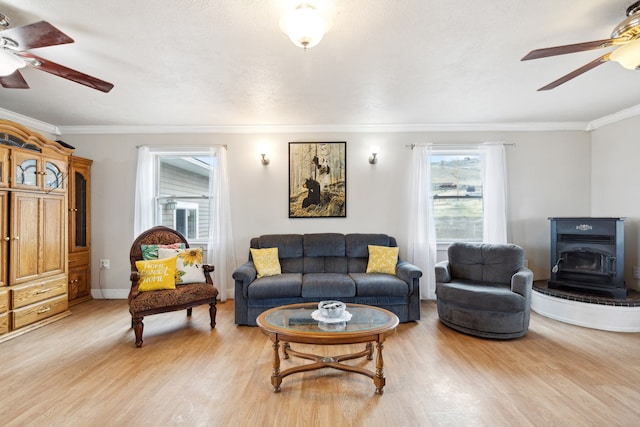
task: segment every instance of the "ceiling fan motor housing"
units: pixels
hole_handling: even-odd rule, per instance
[[[633,39],[640,36],[640,0],[627,8],[627,18],[615,27],[611,35],[611,38],[622,38]]]

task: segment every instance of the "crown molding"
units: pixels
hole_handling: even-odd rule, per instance
[[[0,118],[10,120],[19,123],[24,126],[36,131],[43,132],[53,135],[58,136],[61,134],[59,129],[57,126],[20,114],[1,108],[0,109]]]
[[[610,124],[633,117],[640,116],[640,104],[634,106],[589,122],[528,122],[506,123],[463,123],[441,124],[364,124],[342,125],[206,125],[184,126],[180,125],[170,126],[58,126],[1,108],[0,109],[0,118],[15,121],[31,129],[57,136],[73,134],[162,134],[172,133],[179,134],[216,133],[242,134],[309,133],[389,133],[426,132],[508,132],[547,131],[592,131]]]
[[[227,133],[231,134],[276,133],[379,133],[436,132],[531,131],[585,131],[589,122],[553,122],[525,123],[495,123],[427,124],[364,124],[342,125],[232,125],[168,126],[59,126],[61,134],[160,134]]]
[[[640,104],[634,106],[600,118],[592,121],[588,124],[587,131],[592,131],[607,125],[615,123],[624,120],[628,118],[635,117],[640,115]]]

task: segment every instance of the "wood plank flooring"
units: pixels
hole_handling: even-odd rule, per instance
[[[190,321],[184,311],[145,317],[144,347],[135,349],[126,300],[95,300],[72,307],[72,316],[0,344],[1,375],[0,424],[9,426],[429,426],[640,426],[640,334],[606,332],[564,324],[532,313],[530,332],[525,338],[511,341],[484,340],[460,334],[439,323],[434,302],[423,302],[421,321],[399,325],[398,332],[386,341],[384,351],[386,384],[383,395],[375,395],[373,382],[367,377],[328,369],[289,376],[283,380],[282,393],[273,393],[270,383],[272,352],[270,341],[257,328],[236,326],[233,321],[233,300],[218,304],[217,328],[210,331],[206,306],[195,308]],[[314,347],[323,354],[340,354],[361,346]],[[283,361],[283,368],[306,361],[294,359]]]

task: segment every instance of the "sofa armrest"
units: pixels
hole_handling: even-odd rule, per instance
[[[435,266],[435,272],[436,282],[441,283],[446,283],[451,281],[450,264],[448,260],[438,262]]]
[[[396,275],[405,281],[410,283],[413,279],[417,279],[422,277],[422,271],[416,266],[408,262],[404,261],[399,261],[396,267]]]
[[[528,299],[529,299],[531,295],[531,291],[533,283],[533,272],[527,268],[522,267],[512,276],[511,283],[511,290],[514,292],[519,294]]]
[[[239,281],[245,284],[251,283],[255,279],[257,275],[257,271],[253,262],[251,261],[247,261],[236,269],[233,273],[232,276],[234,280]]]

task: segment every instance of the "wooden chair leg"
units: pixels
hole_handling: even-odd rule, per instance
[[[189,318],[192,314],[192,307],[188,307],[190,308],[187,308],[187,316],[189,316]]]
[[[216,303],[215,301],[211,303],[210,304],[210,310],[209,308],[211,322],[210,325],[212,329],[215,328],[216,324],[216,320],[217,310]]]
[[[143,317],[132,317],[132,326],[134,330],[135,336],[135,341],[136,347],[140,348],[142,346],[143,342],[142,337],[144,325],[143,324]]]

